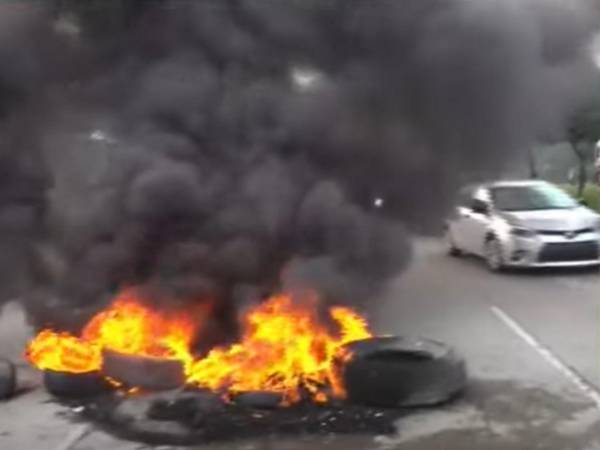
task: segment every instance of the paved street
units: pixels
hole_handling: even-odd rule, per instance
[[[600,406],[595,391],[588,391],[587,382],[600,387],[600,313],[600,277],[597,271],[554,271],[500,274],[490,274],[480,261],[470,258],[453,259],[445,255],[443,244],[428,239],[419,245],[414,267],[393,283],[375,319],[379,331],[423,335],[443,340],[457,347],[466,356],[472,379],[472,389],[466,400],[454,408],[421,416],[402,424],[398,441],[403,449],[579,449],[600,449]]]
[[[444,408],[417,412],[399,422],[399,435],[392,437],[364,437],[316,439],[274,439],[237,443],[235,449],[313,450],[405,449],[410,450],[461,450],[472,449],[513,450],[549,449],[558,450],[600,450],[600,395],[595,391],[600,385],[600,276],[597,271],[491,274],[476,260],[469,258],[453,259],[445,255],[442,244],[433,239],[420,240],[412,268],[392,283],[383,300],[374,306],[371,319],[378,332],[419,335],[440,339],[453,345],[467,358],[472,382],[466,397]],[[96,430],[88,430],[62,416],[63,409],[46,401],[43,391],[36,389],[10,402],[0,404],[0,449],[87,450],[130,450],[148,448],[138,444],[119,441]],[[16,355],[26,334],[18,309],[11,306],[0,319],[0,355]],[[200,448],[222,450],[235,448],[230,444]]]

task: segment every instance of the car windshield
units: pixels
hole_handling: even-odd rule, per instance
[[[558,209],[570,209],[578,206],[577,202],[560,188],[549,185],[541,184],[537,185],[515,186],[505,186],[495,187],[491,189],[491,193],[494,205],[498,210],[509,211],[543,210]]]

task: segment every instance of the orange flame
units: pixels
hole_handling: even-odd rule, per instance
[[[286,404],[298,401],[305,392],[318,402],[326,401],[331,396],[343,397],[344,389],[337,373],[335,359],[344,343],[371,336],[365,320],[349,308],[335,307],[327,310],[327,325],[319,315],[316,298],[299,303],[287,295],[274,296],[249,311],[245,318],[241,342],[225,347],[216,347],[205,358],[195,359],[190,348],[196,331],[195,324],[202,323],[203,317],[193,317],[189,314],[160,313],[149,309],[141,304],[134,290],[126,290],[118,296],[109,308],[93,317],[79,337],[47,330],[41,331],[28,346],[26,356],[37,368],[74,373],[101,370],[103,348],[127,354],[176,359],[183,362],[186,372],[187,383],[231,395],[242,391],[261,390],[281,393]]]
[[[102,362],[101,353],[101,347],[82,340],[66,333],[60,333],[47,329],[40,332],[29,345],[26,351],[26,356],[29,361],[39,369],[75,373],[84,373],[99,370]]]
[[[102,365],[102,349],[109,349],[125,354],[153,357],[169,358],[182,360],[186,365],[191,363],[192,359],[188,350],[195,331],[192,318],[182,314],[161,314],[151,310],[140,303],[134,289],[124,291],[117,296],[109,308],[99,313],[91,319],[83,330],[80,337],[47,329],[40,332],[28,346],[26,356],[31,363],[40,369],[76,373],[99,371]]]
[[[287,295],[273,297],[250,312],[246,318],[245,331],[242,341],[229,347],[213,349],[206,357],[194,363],[188,381],[213,390],[226,389],[231,393],[256,390],[266,390],[283,394],[286,402],[294,402],[300,399],[302,387],[318,401],[323,401],[327,398],[321,388],[330,386],[335,396],[343,396],[343,388],[336,373],[334,360],[338,350],[344,343],[369,336],[365,321],[349,309],[339,307],[329,310],[330,317],[338,328],[336,335],[332,334],[318,319],[315,300],[300,306]]]
[[[123,354],[181,360],[187,366],[193,361],[189,349],[196,330],[194,323],[189,315],[169,312],[161,313],[153,311],[139,303],[134,290],[127,290],[117,297],[109,309],[98,314],[87,324],[82,333],[82,340],[96,344],[101,348],[109,349]]]

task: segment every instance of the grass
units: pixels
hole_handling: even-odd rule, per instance
[[[588,184],[585,188],[583,193],[582,200],[584,200],[586,205],[592,209],[600,212],[600,186],[592,184]],[[575,197],[577,197],[577,187],[572,185],[563,185],[563,188],[570,194]]]

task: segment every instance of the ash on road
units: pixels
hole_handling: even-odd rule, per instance
[[[212,450],[239,449],[315,450],[392,449],[414,450],[437,449],[451,450],[480,449],[503,450],[538,449],[561,450],[600,450],[600,399],[596,390],[600,385],[598,366],[600,354],[600,276],[597,271],[491,274],[476,260],[468,258],[455,260],[445,256],[443,244],[436,240],[419,240],[414,267],[392,283],[372,320],[378,332],[425,336],[442,340],[454,346],[467,358],[472,382],[465,398],[443,408],[419,411],[399,421],[399,435],[391,437],[304,437],[280,439],[269,437],[257,440],[198,447]],[[140,444],[122,441],[71,421],[67,409],[50,402],[43,390],[37,389],[0,405],[0,448],[9,450],[25,448],[35,450],[133,450],[149,448]],[[17,307],[9,306],[0,317],[0,356],[17,357],[28,331]]]

